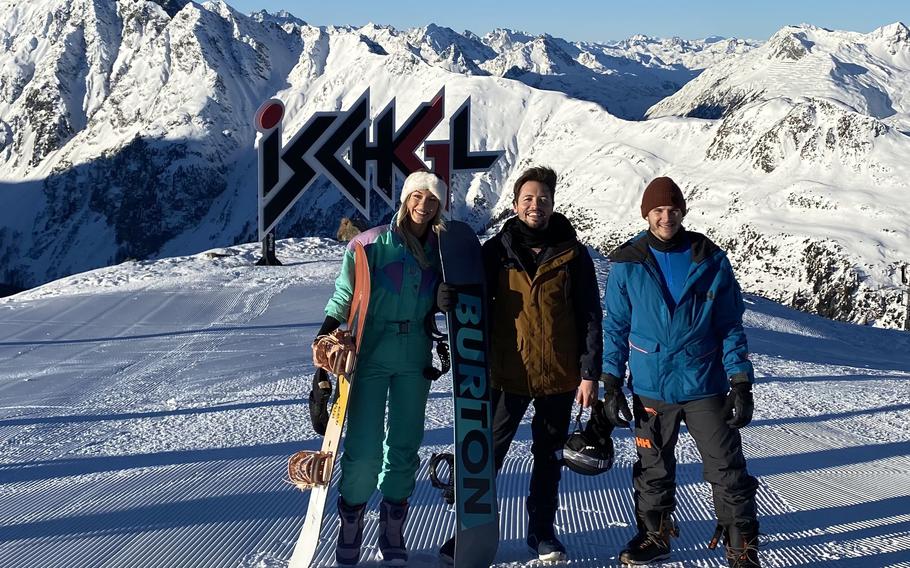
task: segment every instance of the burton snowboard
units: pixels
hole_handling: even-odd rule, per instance
[[[446,315],[452,363],[455,443],[454,468],[454,486],[456,511],[455,564],[458,568],[488,568],[493,561],[498,547],[499,530],[492,437],[492,414],[488,365],[488,316],[481,246],[472,228],[464,222],[448,221],[446,229],[440,233],[439,246],[443,280],[457,289],[458,297],[455,308]]]
[[[337,376],[336,398],[332,407],[320,452],[302,451],[293,455],[288,462],[288,474],[291,481],[301,489],[311,491],[305,522],[289,563],[289,568],[309,568],[316,552],[326,503],[335,462],[339,452],[348,403],[356,371],[356,355],[360,348],[370,296],[370,275],[366,253],[362,244],[354,242],[355,262],[355,282],[352,302],[346,327],[351,333],[354,340],[354,366],[349,374],[342,373]]]

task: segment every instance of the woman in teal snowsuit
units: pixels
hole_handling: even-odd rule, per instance
[[[408,560],[402,532],[419,463],[418,451],[423,438],[426,403],[431,382],[424,377],[424,369],[432,365],[431,340],[424,326],[425,316],[435,308],[435,290],[439,280],[438,233],[444,226],[441,211],[447,192],[445,184],[431,172],[415,172],[408,176],[401,192],[401,206],[389,225],[376,227],[354,238],[364,246],[370,268],[371,290],[356,372],[356,388],[352,389],[341,466],[340,495],[338,506],[341,523],[336,550],[336,562],[343,565],[357,564],[360,555],[365,505],[376,488],[381,491],[379,548],[386,563],[403,564]],[[345,253],[333,296],[325,307],[326,318],[319,335],[333,331],[348,317],[354,286],[354,255],[352,242]]]

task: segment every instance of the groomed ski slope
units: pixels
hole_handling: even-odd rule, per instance
[[[133,262],[76,275],[0,301],[0,567],[285,567],[302,524],[308,497],[283,481],[286,457],[295,451],[320,445],[311,431],[305,402],[312,371],[309,349],[338,268],[342,246],[330,240],[298,239],[279,242],[278,253],[285,267],[255,267],[256,244],[152,262]],[[751,472],[759,477],[763,566],[910,567],[910,337],[909,333],[851,326],[799,313],[762,299],[749,297],[746,324],[758,376],[755,421],[742,432]],[[592,479],[565,472],[558,524],[573,567],[615,566],[618,552],[633,531],[630,479],[635,450],[629,431],[617,432],[617,463],[609,473]],[[711,501],[693,442],[684,431],[678,450],[680,540],[675,540],[671,566],[723,566],[720,552],[705,549],[713,530]],[[499,480],[502,538],[496,566],[538,566],[524,545],[523,498],[529,477],[530,429],[524,425]],[[424,460],[412,506],[408,532],[414,567],[437,566],[435,550],[454,528],[454,517],[428,483]],[[450,381],[445,376],[431,390],[422,456],[452,448]],[[375,544],[378,519],[374,500],[366,528],[365,566],[377,565]],[[319,566],[332,565],[335,525],[329,521],[316,558]]]

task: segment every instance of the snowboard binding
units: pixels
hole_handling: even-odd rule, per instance
[[[434,312],[429,312],[425,318],[424,323],[425,328],[432,341],[435,342],[435,350],[440,363],[441,368],[437,368],[433,366],[428,367],[423,370],[424,378],[430,381],[434,381],[451,370],[451,357],[448,344],[446,341],[447,336],[441,332],[436,324]]]
[[[337,329],[330,333],[318,336],[312,346],[312,356],[314,364],[318,367],[337,375],[351,373],[353,369],[355,353],[354,339],[348,330]]]
[[[331,474],[334,458],[334,453],[308,450],[302,450],[292,455],[288,461],[288,480],[300,490],[308,490],[318,486],[328,486],[331,479]]]
[[[450,453],[443,453],[439,454],[433,453],[429,463],[429,474],[432,486],[441,490],[443,499],[447,504],[451,505],[455,503],[454,474],[454,455]],[[440,479],[438,470],[439,464],[444,462],[448,468],[447,479],[444,481]]]

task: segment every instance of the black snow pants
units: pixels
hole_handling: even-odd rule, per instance
[[[561,475],[561,465],[557,452],[562,449],[568,437],[573,402],[575,398],[575,391],[551,395],[532,397],[509,393],[493,388],[492,393],[493,415],[493,440],[496,472],[500,470],[512,441],[530,404],[534,404],[534,415],[531,423],[533,464],[526,505],[529,517],[529,531],[539,535],[552,531],[558,504],[558,488]]]
[[[720,525],[726,527],[733,526],[757,532],[756,493],[758,481],[748,474],[739,431],[726,425],[722,410],[725,399],[723,395],[676,404],[668,403],[635,395],[633,399],[633,411],[635,422],[635,438],[638,460],[633,469],[634,501],[640,529],[647,519],[655,519],[673,512],[676,506],[676,459],[674,451],[678,438],[681,421],[685,422],[703,462],[703,478],[711,485],[716,516]]]

